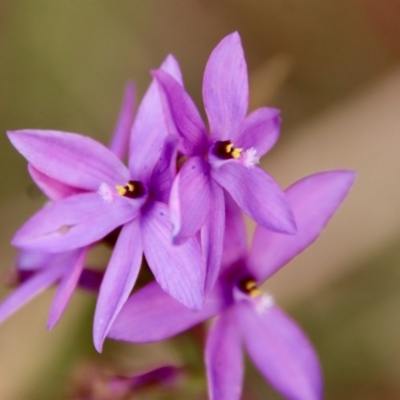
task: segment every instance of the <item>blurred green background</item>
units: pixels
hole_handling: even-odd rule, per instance
[[[8,245],[13,232],[45,199],[33,185],[26,171],[26,162],[9,144],[4,131],[27,128],[64,130],[92,136],[105,143],[112,132],[126,81],[134,80],[139,100],[150,81],[149,70],[158,66],[168,53],[174,54],[181,64],[187,89],[201,107],[201,82],[206,61],[213,47],[228,33],[238,29],[243,41],[251,82],[251,108],[270,104],[281,109],[283,120],[281,141],[262,163],[283,187],[308,174],[326,169],[351,168],[358,171],[358,180],[349,198],[318,242],[274,277],[265,286],[277,300],[302,326],[317,348],[325,374],[326,399],[400,399],[400,127],[400,2],[396,0],[301,0],[62,0],[1,0],[0,5],[0,132],[0,228],[1,272],[4,277],[11,268],[15,251]],[[181,386],[174,389],[148,389],[135,394],[135,399],[206,398],[202,355],[196,330],[163,344],[136,346],[108,343],[104,356],[96,356],[91,346],[91,322],[94,300],[85,294],[77,294],[59,325],[51,333],[45,330],[46,317],[52,293],[46,293],[0,326],[0,398],[9,400],[76,399],[84,371],[104,368],[133,374],[167,362],[186,367]],[[248,362],[243,399],[279,399]],[[1,287],[0,296],[4,297],[10,290]]]

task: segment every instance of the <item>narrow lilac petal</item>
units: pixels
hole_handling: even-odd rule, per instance
[[[32,165],[28,163],[28,170],[31,177],[40,189],[49,199],[53,201],[60,200],[69,196],[81,193],[82,189],[78,189],[65,184],[55,179],[49,177],[38,170]]]
[[[225,197],[225,231],[223,248],[222,267],[228,267],[241,259],[245,259],[247,255],[247,233],[242,211],[237,204],[232,198],[228,192],[224,191]]]
[[[61,200],[44,207],[26,222],[17,232],[12,240],[12,245],[25,249],[30,249],[53,253],[66,251],[86,246],[102,238],[114,229],[135,218],[144,200],[136,201],[117,196],[109,205],[96,193],[84,193]]]
[[[237,317],[246,347],[252,360],[262,374],[279,393],[289,400],[322,400],[322,375],[317,356],[312,346],[300,328],[276,306],[272,306],[265,310],[261,314],[257,312],[250,302],[241,302],[236,305]]]
[[[208,334],[205,351],[205,360],[207,373],[209,400],[239,400],[241,396],[242,386],[244,373],[243,368],[243,360],[241,340],[235,316],[235,309],[232,307],[224,311],[217,319]]]
[[[8,132],[9,139],[17,150],[39,171],[52,178],[71,186],[87,190],[96,191],[103,182],[111,185],[120,184],[125,184],[129,178],[128,171],[116,155],[100,143],[88,137],[72,133],[46,130],[23,130],[19,131]]]
[[[95,348],[101,353],[104,340],[112,324],[132,290],[137,278],[141,265],[143,250],[141,242],[140,233],[139,220],[137,219],[125,225],[122,229],[108,265],[101,285],[95,312],[93,332]]]
[[[176,166],[177,146],[178,138],[169,135],[165,141],[163,150],[153,172],[151,180],[150,189],[153,198],[157,201],[168,203],[169,198],[173,181],[176,175]]]
[[[211,138],[214,140],[228,140],[232,137],[236,137],[244,120],[247,113],[249,93],[248,85],[247,68],[239,34],[234,32],[223,39],[213,51],[207,63],[203,81],[203,97],[206,111],[210,126]]]
[[[195,238],[188,239],[185,243],[178,246],[174,245],[171,240],[171,225],[169,215],[168,208],[165,204],[158,202],[153,202],[142,215],[141,220],[142,236],[144,252],[147,261],[154,275],[156,280],[165,291],[173,297],[188,307],[198,309],[202,307],[204,296],[204,288],[205,270],[199,243]]]
[[[258,109],[253,112],[246,118],[239,134],[236,138],[231,139],[234,143],[235,147],[242,148],[244,151],[251,148],[255,149],[258,157],[262,157],[266,153],[273,147],[279,138],[281,119],[279,109],[264,107]]]
[[[187,159],[175,179],[172,186],[169,202],[170,211],[173,228],[174,243],[181,243],[193,236],[197,233],[208,217],[210,206],[213,200],[213,193],[211,187],[212,181],[209,174],[209,167],[202,157],[198,156]]]
[[[79,287],[89,292],[92,292],[96,294],[98,293],[104,276],[104,272],[99,270],[84,268],[82,272],[78,283]]]
[[[129,82],[126,86],[123,99],[122,105],[117,123],[116,124],[113,134],[108,147],[118,158],[122,160],[126,155],[128,151],[129,139],[133,121],[133,113],[135,94],[135,88],[133,83]]]
[[[151,72],[159,84],[161,90],[164,95],[168,110],[166,113],[170,112],[175,126],[169,128],[172,134],[177,133],[182,139],[182,150],[185,156],[189,156],[201,154],[206,150],[207,140],[207,136],[206,129],[196,106],[184,88],[169,74],[161,70]]]
[[[146,93],[138,109],[132,129],[129,153],[129,168],[132,179],[142,181],[147,184],[163,149],[165,139],[169,134],[157,83],[153,80]],[[173,74],[179,78],[181,78],[179,67],[176,61],[172,56],[168,56],[161,65],[161,69]]]
[[[212,205],[206,222],[201,230],[201,240],[204,257],[206,261],[205,297],[213,288],[219,274],[222,258],[225,227],[225,202],[223,190],[219,185],[211,180]]]
[[[24,282],[7,297],[0,305],[0,323],[2,322],[20,308],[53,284],[60,278],[64,271],[64,264],[55,264],[50,267],[38,272],[36,275]]]
[[[315,174],[300,180],[287,189],[286,194],[294,214],[298,229],[297,234],[292,236],[274,233],[258,227],[255,233],[248,263],[250,270],[260,281],[264,281],[315,241],[347,195],[355,179],[355,174],[350,171],[340,170]]]
[[[296,233],[296,227],[292,212],[284,193],[274,181],[266,172],[259,168],[254,166],[249,168],[245,167],[239,163],[234,162],[227,162],[218,169],[212,171],[212,175],[220,185],[224,187],[245,213],[249,215],[254,221],[268,229],[285,233]]]
[[[113,339],[135,343],[144,343],[164,340],[184,331],[195,325],[208,319],[216,315],[226,307],[225,300],[222,295],[219,287],[215,287],[205,301],[201,310],[194,310],[187,307],[180,303],[164,292],[156,282],[153,282],[141,289],[130,297],[120,311],[109,331],[108,337]]]
[[[16,268],[20,271],[34,271],[45,268],[49,266],[54,262],[55,262],[60,255],[52,253],[45,253],[41,251],[27,250],[25,251],[19,251],[16,257],[15,264]]]
[[[72,252],[59,261],[64,265],[64,272],[59,284],[52,303],[47,324],[47,329],[52,329],[57,323],[61,316],[64,312],[66,307],[67,306],[78,283],[86,258],[88,248],[84,248]]]

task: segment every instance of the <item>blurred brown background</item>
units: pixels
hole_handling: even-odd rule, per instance
[[[139,99],[150,81],[149,69],[157,67],[169,52],[180,60],[187,88],[201,108],[201,84],[204,67],[211,50],[228,33],[238,30],[241,35],[249,68],[252,106],[273,105],[281,109],[284,118],[280,143],[263,159],[263,165],[283,187],[308,174],[326,169],[349,168],[358,170],[358,180],[349,198],[318,242],[268,282],[267,288],[281,305],[301,324],[317,348],[324,369],[327,399],[400,399],[400,146],[400,0],[218,0],[115,0],[78,1],[26,0],[3,0],[0,4],[0,131],[27,128],[54,129],[82,133],[106,142],[112,131],[126,80],[134,80]],[[184,398],[203,399],[205,386],[202,365],[195,367],[203,355],[192,350],[188,337],[182,337],[183,348],[175,341],[145,347],[108,344],[104,357],[96,357],[92,349],[90,335],[93,299],[83,294],[76,295],[60,324],[51,333],[45,330],[46,317],[52,293],[46,293],[0,326],[0,398],[8,400],[66,399],[77,374],[88,359],[134,373],[164,362],[193,366],[182,388],[188,392],[138,394],[138,398]],[[8,244],[14,231],[45,200],[27,176],[25,161],[1,134],[0,139],[0,224],[1,274],[9,270],[16,252]],[[279,399],[249,364],[246,377],[244,399]],[[1,299],[9,290],[0,288]]]

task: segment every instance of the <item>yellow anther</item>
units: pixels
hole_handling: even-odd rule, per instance
[[[249,296],[252,297],[256,297],[261,295],[262,293],[260,289],[256,287],[255,287],[249,290]]]
[[[129,182],[128,181],[127,185],[126,185],[129,191],[132,192],[134,191],[134,184]]]
[[[235,148],[230,152],[232,153],[230,153],[233,158],[239,158],[241,154],[242,150],[242,148]]]
[[[256,297],[260,295],[261,293],[261,291],[259,290],[255,281],[250,280],[245,283],[245,288],[251,297]]]
[[[248,280],[250,281],[245,282],[245,289],[247,290],[251,290],[257,287],[256,282],[254,281]]]
[[[238,288],[244,293],[249,296],[254,298],[259,296],[262,295],[262,291],[258,288],[257,283],[253,278],[249,277],[243,277],[238,283]]]
[[[124,196],[127,192],[126,188],[124,186],[118,185],[117,184],[116,188],[118,192],[119,195]]]
[[[232,142],[228,142],[230,143],[226,144],[226,151],[227,153],[231,153],[231,152],[233,148],[233,144]]]

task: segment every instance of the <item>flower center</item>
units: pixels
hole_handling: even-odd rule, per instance
[[[258,287],[256,282],[253,278],[249,277],[244,277],[239,280],[237,284],[238,289],[243,293],[251,297],[257,297],[261,295],[262,293]]]
[[[235,148],[233,143],[229,140],[225,141],[219,141],[215,143],[214,152],[218,157],[224,159],[239,158],[242,152],[242,148]]]
[[[137,198],[143,196],[145,193],[145,189],[143,185],[140,181],[128,181],[126,185],[124,186],[118,185],[117,184],[116,189],[119,195],[122,196],[129,198]]]

